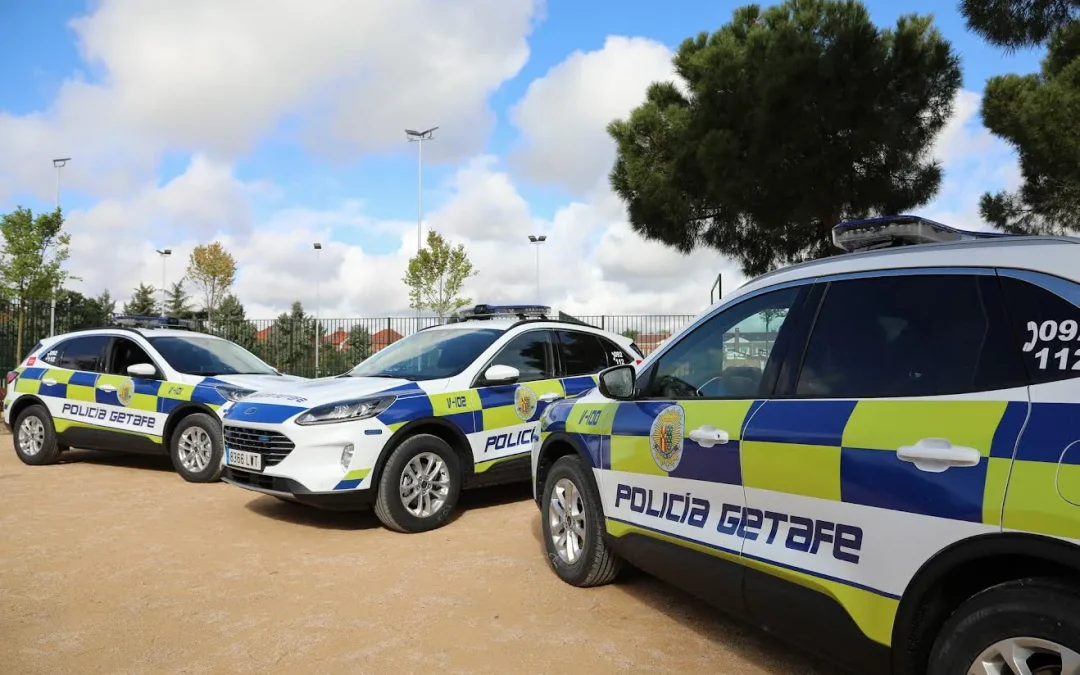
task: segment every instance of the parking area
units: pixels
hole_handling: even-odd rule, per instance
[[[546,567],[541,549],[539,516],[524,486],[467,492],[460,516],[445,528],[423,535],[398,535],[382,529],[372,514],[327,514],[219,484],[190,485],[173,473],[166,459],[76,451],[56,466],[26,467],[15,458],[9,434],[0,445],[0,673],[38,674],[83,673],[487,673],[616,672],[835,675],[833,671],[752,629],[730,622],[705,606],[644,575],[632,574],[617,585],[585,591],[563,585]]]

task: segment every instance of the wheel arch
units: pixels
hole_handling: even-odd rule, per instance
[[[378,485],[384,467],[390,456],[399,445],[409,438],[418,434],[431,434],[445,441],[458,456],[461,461],[463,487],[469,483],[474,473],[475,463],[472,455],[471,446],[466,435],[458,426],[447,420],[436,417],[425,417],[410,421],[393,433],[380,452],[379,456],[372,473],[372,485]]]
[[[222,425],[220,415],[206,404],[195,402],[184,402],[169,413],[162,430],[162,444],[167,448],[171,447],[171,439],[176,428],[183,419],[197,413],[203,413],[207,414],[217,421],[220,430]]]
[[[580,439],[568,432],[561,431],[552,433],[544,440],[538,455],[536,466],[536,475],[534,481],[534,488],[535,497],[538,503],[542,502],[545,482],[550,469],[559,458],[566,456],[576,454],[591,468],[595,468],[595,463]]]
[[[963,602],[977,593],[998,584],[1022,578],[1072,576],[1080,574],[1080,547],[1053,537],[1024,533],[990,533],[969,538],[951,545],[923,564],[909,583],[901,599],[895,617],[892,636],[893,675],[909,675],[923,671],[938,632],[950,614]]]
[[[52,413],[48,406],[39,396],[32,394],[22,394],[12,403],[10,416],[13,433],[19,415],[27,408],[35,404],[41,405],[47,412],[51,421],[53,417]]]

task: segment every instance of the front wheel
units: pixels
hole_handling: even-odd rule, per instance
[[[604,517],[599,494],[582,460],[577,455],[567,455],[556,461],[546,479],[541,512],[543,536],[547,557],[556,574],[565,582],[578,587],[588,587],[604,585],[613,582],[621,570],[623,562],[610,548],[604,538]]]
[[[387,528],[404,533],[417,533],[436,529],[445,524],[456,506],[461,489],[461,464],[457,454],[446,442],[434,435],[418,434],[402,442],[392,453],[386,463],[379,481],[374,508],[375,514]]]
[[[975,595],[960,606],[942,628],[931,652],[928,675],[1080,675],[1080,589],[1073,585],[1046,579],[1027,579],[1000,584]]]
[[[170,454],[174,468],[187,482],[200,483],[214,482],[219,479],[223,469],[223,442],[220,424],[207,413],[194,413],[180,420],[170,437]]]

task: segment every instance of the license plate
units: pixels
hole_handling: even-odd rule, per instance
[[[239,468],[260,471],[262,467],[262,455],[257,453],[228,449],[228,465]]]

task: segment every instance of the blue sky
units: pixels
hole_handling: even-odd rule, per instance
[[[494,89],[487,101],[497,120],[482,147],[482,153],[496,158],[494,168],[507,173],[534,218],[551,220],[572,201],[583,197],[562,187],[533,181],[506,161],[521,142],[522,131],[514,127],[509,112],[525,95],[530,85],[576,52],[597,52],[611,35],[646,37],[675,49],[681,40],[702,30],[713,30],[728,20],[737,3],[696,0],[670,0],[665,3],[549,0],[527,34],[529,57],[519,72]],[[332,212],[348,200],[359,200],[364,217],[375,221],[416,221],[416,145],[406,143],[402,132],[399,145],[334,163],[315,157],[291,133],[293,120],[284,114],[273,131],[262,135],[254,148],[227,158],[238,181],[270,181],[275,189],[250,197],[249,204],[255,224],[287,207]],[[83,79],[92,83],[108,83],[108,74],[100,63],[90,65],[81,59],[71,18],[123,2],[54,0],[47,3],[0,3],[0,24],[10,27],[0,48],[5,75],[0,81],[0,110],[13,116],[31,116],[51,109],[65,79]],[[900,13],[934,13],[937,25],[961,55],[965,89],[980,94],[986,79],[998,73],[1036,71],[1040,54],[1028,51],[1011,54],[990,46],[966,30],[953,2],[874,0],[866,3],[878,25],[893,24]],[[447,184],[463,166],[460,156],[438,163],[426,152],[424,203],[426,214],[452,201],[456,192]],[[397,237],[378,228],[330,227],[330,235],[342,244],[363,246],[370,253],[390,254],[398,244]],[[189,170],[192,152],[167,150],[153,156],[159,187]],[[50,196],[37,182],[33,191],[22,189],[0,201],[3,210],[20,203],[38,209],[49,206]],[[101,195],[67,185],[62,198],[66,210],[91,210],[97,205]],[[418,111],[400,125],[418,128],[440,125],[435,144],[456,131]],[[45,150],[39,161],[48,167],[51,159]],[[80,163],[79,147],[67,151]],[[402,42],[406,46],[409,32],[403,29]],[[945,210],[961,210],[946,202]]]

